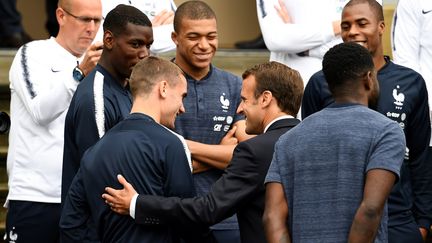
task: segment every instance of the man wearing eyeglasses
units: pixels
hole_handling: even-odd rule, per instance
[[[64,122],[67,110],[73,95],[81,78],[78,74],[85,76],[94,68],[101,54],[101,44],[91,45],[100,25],[102,13],[100,0],[60,0],[56,12],[57,20],[60,28],[57,37],[44,40],[33,41],[21,47],[15,57],[10,70],[11,106],[11,128],[9,136],[9,148],[7,162],[9,192],[5,205],[8,209],[6,224],[6,242],[58,242],[59,236],[58,225],[60,216],[61,188],[61,178],[64,135]]]

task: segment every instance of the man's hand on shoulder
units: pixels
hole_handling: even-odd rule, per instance
[[[102,197],[105,201],[105,203],[109,205],[112,211],[123,215],[127,215],[129,214],[130,204],[132,199],[137,193],[131,184],[127,182],[125,178],[121,175],[117,176],[119,183],[125,188],[118,190],[110,187],[106,187],[105,190],[106,193],[103,194]]]

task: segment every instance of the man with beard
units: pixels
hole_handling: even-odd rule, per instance
[[[397,123],[368,108],[369,105],[374,106],[378,100],[379,88],[373,61],[367,50],[362,46],[352,43],[344,43],[331,48],[325,55],[323,61],[323,72],[335,102],[322,110],[305,119],[297,126],[282,136],[276,144],[272,162],[266,178],[266,195],[264,221],[268,242],[316,242],[331,243],[354,242],[388,242],[387,233],[387,198],[395,182],[398,178],[405,151],[404,133]]]

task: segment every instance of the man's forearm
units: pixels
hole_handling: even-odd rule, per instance
[[[264,219],[265,231],[268,243],[291,243],[289,233],[287,229],[283,223],[282,224],[278,223],[271,219],[267,220]]]
[[[225,169],[231,160],[234,149],[236,145],[212,145],[200,143],[192,141],[188,141],[188,145],[192,155],[192,158],[208,165],[221,170]]]
[[[362,203],[362,204],[357,211],[352,225],[350,230],[348,243],[359,243],[372,242],[374,241],[381,218],[381,212],[375,209],[369,208]]]
[[[288,217],[288,206],[283,189],[282,185],[279,183],[267,183],[266,186],[266,194],[265,209],[263,215],[263,222],[267,240],[268,243],[290,243],[291,241],[288,228],[286,224]]]

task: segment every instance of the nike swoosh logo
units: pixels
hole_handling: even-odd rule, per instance
[[[432,12],[432,10],[427,10],[429,11],[422,10],[422,13],[425,14]]]
[[[53,68],[51,68],[51,70],[53,73],[60,72],[60,70],[57,70]]]

